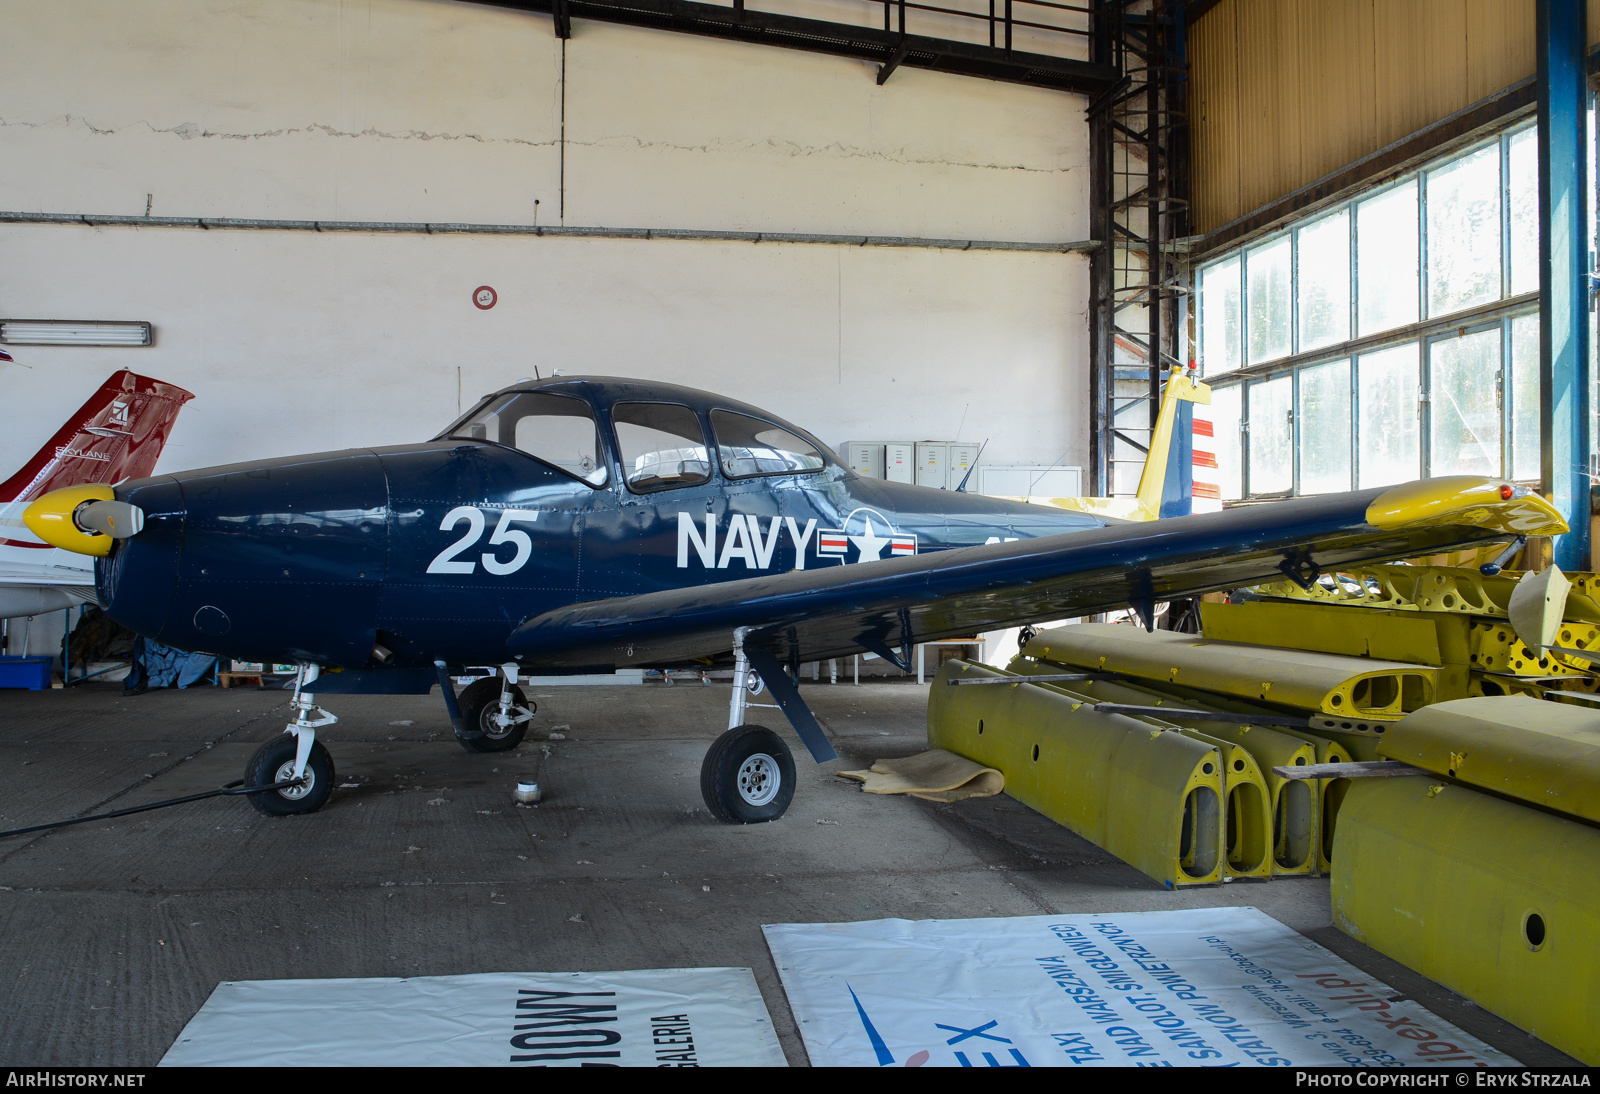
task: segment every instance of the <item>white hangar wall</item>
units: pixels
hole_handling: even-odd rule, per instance
[[[880,88],[869,65],[835,58],[578,21],[564,51],[547,18],[432,0],[75,0],[13,0],[0,11],[0,35],[13,44],[0,116],[0,209],[57,213],[517,224],[539,223],[1061,242],[1087,236],[1087,130],[1079,97],[904,68]],[[1077,254],[515,236],[364,234],[0,224],[0,316],[150,320],[158,343],[144,350],[13,347],[19,366],[2,365],[6,393],[0,467],[20,463],[111,370],[126,365],[195,390],[161,465],[165,469],[428,436],[477,395],[541,368],[664,379],[719,390],[791,418],[827,439],[992,438],[985,463],[1083,463],[1087,454],[1087,260]],[[485,283],[500,293],[493,311],[474,309],[470,292]]]

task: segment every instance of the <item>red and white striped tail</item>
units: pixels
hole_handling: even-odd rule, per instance
[[[1197,403],[1193,408],[1193,436],[1192,453],[1193,464],[1192,513],[1219,512],[1222,507],[1214,430],[1209,407]]]

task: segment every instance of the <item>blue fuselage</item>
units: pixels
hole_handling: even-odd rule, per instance
[[[793,570],[842,565],[1100,526],[1101,518],[1046,507],[862,478],[831,459],[817,472],[729,478],[713,457],[708,481],[636,494],[626,483],[608,410],[618,400],[657,400],[690,407],[711,436],[709,411],[724,407],[808,435],[752,407],[692,389],[624,381],[558,380],[518,388],[581,397],[592,407],[608,481],[598,487],[508,444],[447,438],[413,445],[325,453],[198,470],[127,483],[116,494],[145,511],[145,528],[97,564],[99,595],[112,619],[169,645],[255,661],[305,661],[342,666],[496,663],[507,659],[506,638],[520,622],[570,604]]]

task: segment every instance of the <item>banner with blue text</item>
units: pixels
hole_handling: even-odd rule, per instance
[[[814,1066],[1341,1066],[1376,1067],[1513,1065],[1518,1062],[1449,1024],[1253,907],[983,919],[767,925],[763,929]]]

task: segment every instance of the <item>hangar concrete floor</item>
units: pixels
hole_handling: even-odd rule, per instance
[[[1297,929],[1441,1016],[1528,1064],[1574,1063],[1562,1054],[1346,937],[1331,926],[1326,879],[1296,879],[1173,892],[1006,797],[948,805],[868,795],[831,772],[925,749],[926,688],[906,682],[806,686],[805,693],[846,760],[819,767],[802,758],[795,804],[779,823],[725,827],[708,817],[697,788],[701,754],[726,721],[726,686],[548,687],[534,690],[541,714],[516,754],[469,755],[452,740],[439,697],[348,697],[329,702],[342,721],[324,734],[345,787],[315,816],[269,820],[238,799],[212,800],[0,843],[0,1065],[154,1065],[220,980],[732,965],[752,967],[791,1064],[808,1061],[759,926],[768,922],[971,917],[1251,904]],[[255,744],[282,730],[286,692],[203,687],[124,698],[118,686],[89,684],[62,692],[0,692],[0,827],[6,829],[206,790],[238,777]],[[548,798],[535,809],[511,802],[513,775],[537,768]]]

